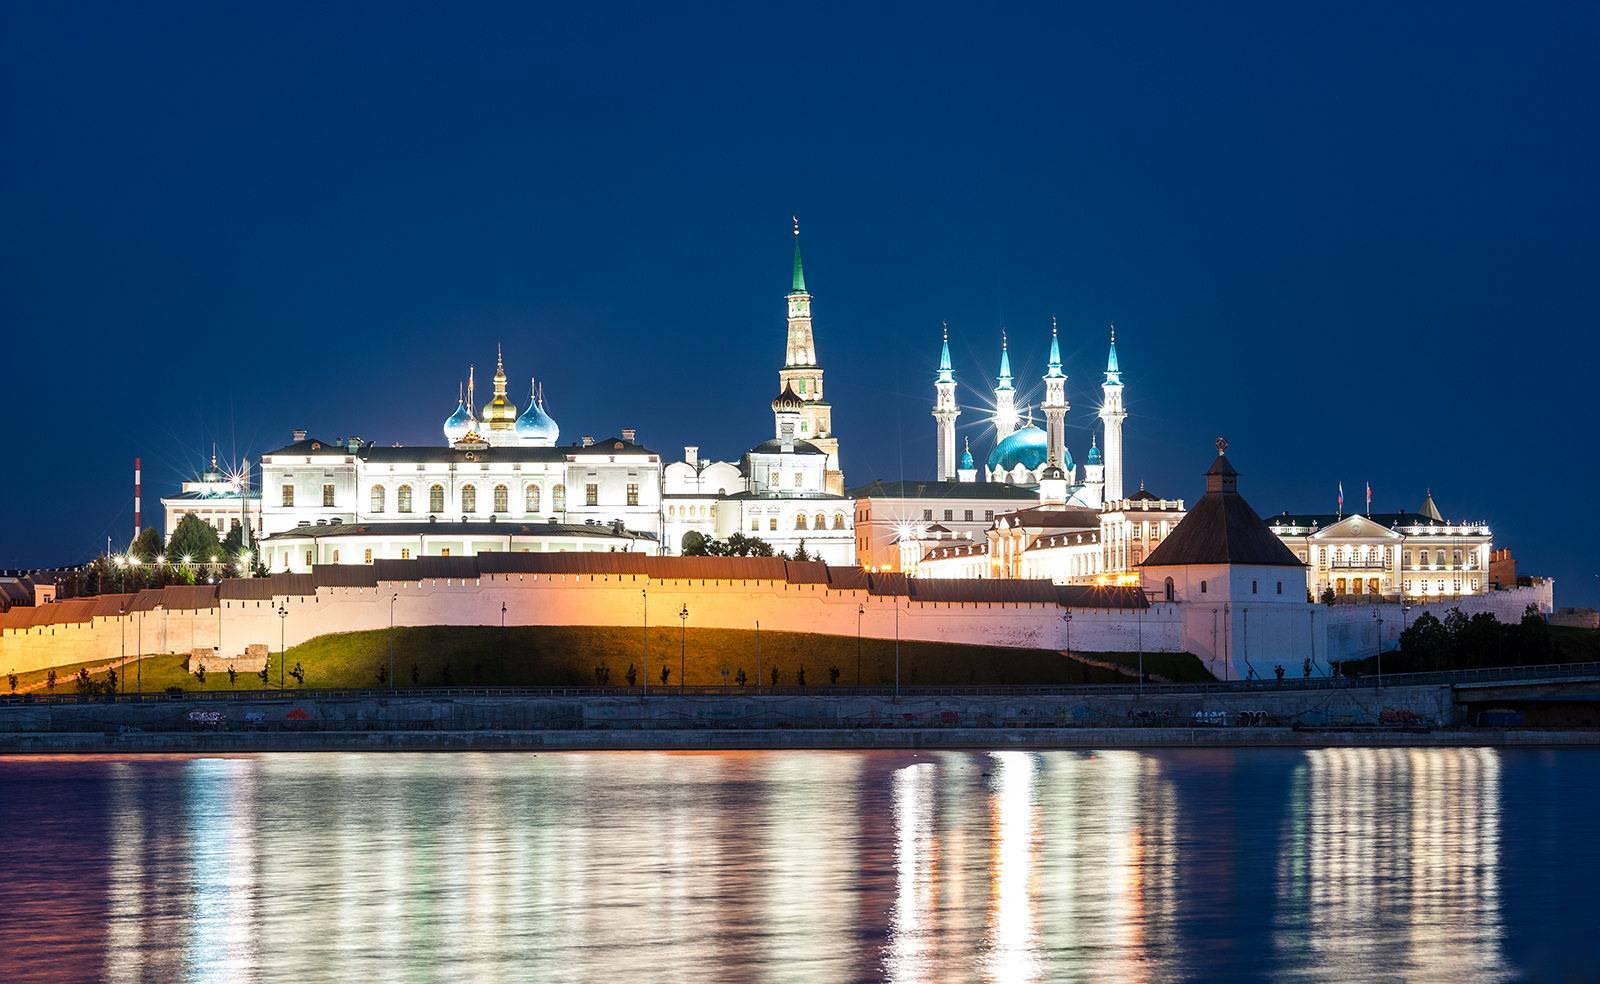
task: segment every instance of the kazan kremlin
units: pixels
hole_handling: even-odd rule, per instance
[[[1332,661],[1364,657],[1394,643],[1408,618],[1458,608],[1515,621],[1529,605],[1552,611],[1551,581],[1517,576],[1508,550],[1496,551],[1486,522],[1449,515],[1422,489],[1414,512],[1259,515],[1240,493],[1240,473],[1224,440],[1193,455],[1204,491],[1126,489],[1124,371],[1114,327],[1107,329],[1096,422],[1086,447],[1068,447],[1066,425],[1072,394],[1052,319],[1039,406],[1018,406],[1009,339],[1001,334],[995,379],[980,401],[993,407],[994,446],[974,448],[955,434],[963,409],[946,332],[929,364],[936,452],[925,479],[850,486],[843,471],[795,223],[783,364],[778,369],[770,430],[733,461],[703,456],[694,445],[670,463],[629,428],[607,437],[566,435],[538,381],[516,386],[528,399],[519,409],[503,353],[497,352],[487,400],[479,405],[477,371],[470,366],[436,446],[396,446],[294,430],[292,439],[227,477],[215,466],[161,501],[168,535],[190,513],[224,533],[239,526],[269,576],[56,603],[49,618],[0,613],[0,661],[23,670],[114,656],[127,644],[122,620],[160,610],[164,637],[142,631],[139,648],[154,653],[212,647],[228,660],[283,637],[290,645],[325,633],[403,624],[638,624],[642,607],[693,605],[697,627],[766,628],[1083,651],[1189,651],[1222,679],[1264,675],[1277,664],[1326,674]],[[682,557],[686,544],[736,535],[766,541],[776,557]]]

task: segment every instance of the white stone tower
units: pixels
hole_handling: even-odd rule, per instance
[[[1115,501],[1123,498],[1123,458],[1122,423],[1126,416],[1122,384],[1115,341],[1115,324],[1110,326],[1110,340],[1108,358],[1102,389],[1102,405],[1098,415],[1102,423],[1106,443],[1103,450],[1104,470],[1104,501]]]
[[[1044,376],[1045,394],[1041,407],[1046,423],[1048,460],[1060,466],[1068,460],[1066,452],[1065,422],[1070,406],[1066,396],[1067,377],[1062,368],[1057,332],[1056,319],[1052,316],[1052,334],[1047,372]]]
[[[1009,360],[1007,337],[1002,328],[1002,350],[999,375],[995,391],[995,404],[994,423],[996,430],[996,441],[1002,440],[1018,429],[1018,415],[1015,405],[1015,392]]]
[[[936,399],[932,413],[937,425],[937,480],[948,481],[957,478],[957,461],[954,443],[956,421],[960,414],[956,396],[956,387],[948,345],[948,328],[946,323],[944,329],[940,363],[935,383]]]
[[[794,249],[791,292],[787,296],[787,338],[785,363],[780,372],[779,390],[791,389],[804,405],[800,417],[798,438],[811,443],[827,454],[826,484],[829,492],[842,495],[844,483],[838,452],[838,442],[831,429],[831,406],[823,396],[823,372],[817,360],[814,346],[811,312],[811,296],[806,288],[800,249],[798,220],[796,216],[793,223]]]

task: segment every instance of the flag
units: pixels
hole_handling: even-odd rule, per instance
[[[1365,497],[1365,506],[1366,504],[1365,514],[1370,516],[1371,512],[1371,507],[1372,491],[1370,485],[1370,481],[1366,482]]]
[[[1338,487],[1338,494],[1337,498],[1339,515],[1342,515],[1344,503],[1344,494],[1342,486],[1342,481],[1340,481]]]

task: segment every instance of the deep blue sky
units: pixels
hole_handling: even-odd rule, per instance
[[[820,351],[849,482],[932,475],[931,386],[940,320],[950,328],[966,405],[982,403],[1006,324],[1018,375],[1037,380],[1052,312],[1061,319],[1080,458],[1097,392],[1106,321],[1117,321],[1128,385],[1128,481],[1193,500],[1215,436],[1225,434],[1258,511],[1330,509],[1341,479],[1352,504],[1370,479],[1377,509],[1416,508],[1427,485],[1449,515],[1490,520],[1527,569],[1557,574],[1560,602],[1597,601],[1595,533],[1586,509],[1597,480],[1591,371],[1598,353],[1600,17],[1593,4],[1542,7],[1173,9],[1111,5],[976,17],[971,6],[590,9],[366,6],[6,5],[0,12],[0,303],[10,439],[0,483],[0,566],[71,561],[128,536],[131,458],[146,460],[146,517],[218,439],[225,454],[257,454],[287,440],[291,428],[409,443],[435,441],[469,359],[488,366],[503,341],[519,401],[537,373],[566,437],[636,426],[647,443],[673,457],[686,442],[729,457],[769,435],[789,270],[788,215],[800,213]],[[972,410],[962,418],[980,452],[990,444]]]

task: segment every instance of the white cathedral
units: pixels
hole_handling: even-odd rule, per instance
[[[1066,441],[1066,418],[1071,406],[1066,394],[1068,377],[1063,369],[1056,323],[1052,317],[1049,359],[1043,379],[1045,394],[1040,409],[1046,422],[1043,431],[1032,423],[1031,412],[1018,413],[1007,338],[1002,334],[999,373],[993,393],[996,443],[985,461],[980,481],[1038,488],[1042,501],[1099,509],[1107,502],[1123,498],[1122,422],[1126,418],[1114,326],[1111,330],[1107,364],[1101,388],[1102,402],[1098,415],[1104,434],[1104,450],[1092,434],[1081,474]],[[968,442],[956,459],[956,421],[961,414],[946,328],[935,383],[935,399],[932,414],[936,421],[938,481],[979,482],[981,476]]]

